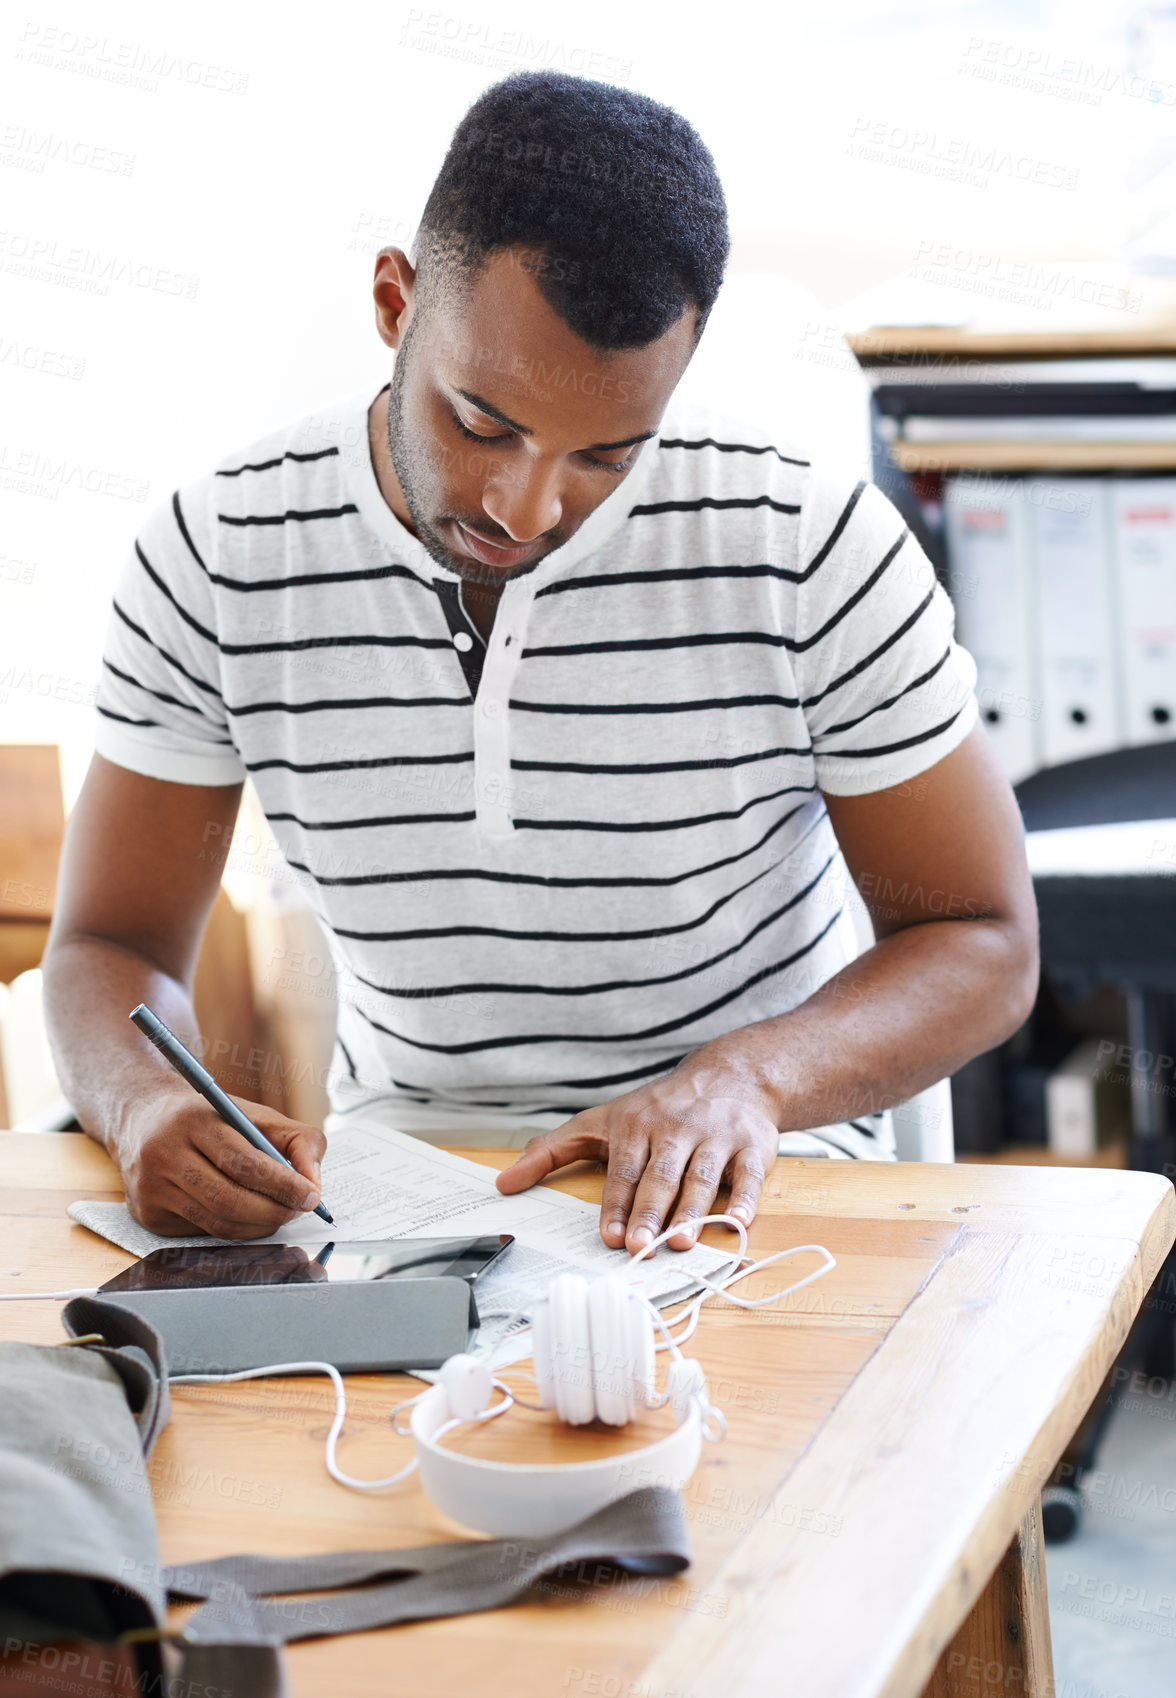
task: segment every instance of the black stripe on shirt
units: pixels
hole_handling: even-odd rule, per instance
[[[413,1101],[459,1109],[474,1107],[500,1108],[527,1115],[550,1112],[572,1115],[581,1110],[558,1104],[525,1109],[513,1102],[482,1102],[445,1096],[424,1086],[407,1084],[391,1078],[389,1082],[397,1091],[422,1093],[411,1097]],[[651,1064],[586,1080],[545,1082],[541,1088],[546,1092],[569,1090],[588,1090],[598,1086],[624,1083],[640,1078],[669,1071],[685,1059],[689,1051]]]
[[[819,1133],[814,1132],[806,1135],[819,1136],[821,1142],[828,1145],[845,1157],[851,1160],[862,1158],[858,1150],[849,1148],[843,1134],[839,1136],[839,1127],[850,1124],[846,1122],[840,1122],[827,1129],[822,1128]]]
[[[762,847],[803,808],[798,806],[787,812],[750,846],[706,865],[673,875],[632,877],[572,877],[500,872],[483,869],[442,869],[332,876],[318,873],[308,865],[287,857],[290,868],[308,874],[320,886],[362,886],[420,881],[473,879],[496,883],[538,885],[547,888],[643,888],[675,885],[717,870],[746,858]]]
[[[199,623],[176,598],[143,552],[143,547],[136,542],[134,550],[154,583],[158,586],[181,618],[224,654],[248,654],[286,647],[316,647],[323,642],[338,642],[345,645],[351,642],[398,645],[403,641],[428,647],[434,643],[443,650],[448,646],[443,638],[410,638],[388,637],[299,638],[298,644],[224,644],[215,633]],[[468,706],[468,696],[425,696],[419,700],[399,701],[382,699],[313,703],[306,706],[290,706],[289,713],[307,713],[317,706],[441,706]],[[283,702],[267,701],[247,708],[229,708],[229,713],[257,713],[268,708],[283,708]],[[266,584],[235,584],[231,588],[276,589],[281,581],[274,579]],[[399,567],[380,567],[375,574],[353,574],[353,576],[385,576],[406,570]],[[209,579],[216,584],[231,584],[232,580],[217,576],[216,572],[209,572]],[[284,582],[312,582],[305,579],[288,579]]]
[[[811,757],[813,750],[810,744],[802,747],[783,746],[743,755],[665,762],[612,764],[599,762],[547,762],[512,758],[512,770],[575,772],[593,775],[636,775],[729,768],[779,757]]]
[[[391,697],[318,699],[302,703],[288,703],[277,701],[268,701],[237,706],[226,703],[226,712],[239,717],[264,712],[284,712],[298,714],[322,711],[376,708],[408,708],[446,706],[469,708],[469,696],[457,698],[405,698]]]
[[[564,997],[607,994],[675,983],[711,969],[743,950],[763,931],[793,909],[815,891],[838,853],[834,851],[816,875],[779,907],[759,921],[735,942],[713,956],[673,972],[648,978],[565,985],[477,982],[428,987],[389,988],[351,969],[353,976],[360,982],[383,995],[410,1000],[427,1000],[431,998],[462,995],[515,995]]]
[[[234,516],[220,513],[216,516],[220,522],[237,526],[262,525],[281,525],[291,521],[299,523],[314,520],[339,517],[357,513],[359,508],[353,503],[346,503],[338,507],[309,510],[287,510],[279,514]]]
[[[548,1090],[591,1090],[603,1086],[626,1083],[636,1079],[669,1072],[683,1061],[690,1052],[686,1051],[681,1055],[668,1058],[653,1064],[607,1075],[568,1081],[560,1081],[543,1087]]]
[[[783,463],[800,467],[807,467],[811,465],[810,461],[785,455],[772,445],[757,446],[737,443],[733,444],[720,442],[708,437],[695,440],[660,438],[658,445],[660,449],[678,449],[695,450],[710,447],[724,453],[746,453],[754,455],[773,454]]]
[[[535,598],[577,590],[619,586],[637,583],[667,582],[703,578],[744,577],[772,577],[798,584],[806,582],[823,564],[843,533],[866,487],[865,482],[859,482],[848,499],[827,539],[807,566],[798,570],[765,563],[742,565],[709,565],[685,568],[673,568],[574,576],[545,586],[537,591]],[[632,512],[656,509],[633,508]]]
[[[249,772],[280,768],[307,774],[350,771],[405,766],[424,766],[473,762],[475,753],[471,751],[419,756],[401,755],[363,759],[349,758],[345,760],[299,763],[280,756],[244,764]]]
[[[776,869],[769,866],[718,899],[697,918],[680,924],[633,931],[613,929],[597,932],[529,931],[478,925],[460,925],[437,928],[423,928],[400,931],[377,931],[332,926],[335,936],[371,942],[399,942],[458,937],[491,936],[513,941],[575,943],[626,943],[670,936],[695,929],[709,921],[721,908]]]
[[[210,575],[208,567],[197,549],[192,538],[183,515],[179,499],[179,491],[174,491],[172,498],[172,504],[173,512],[183,539],[193,557],[206,575]]]
[[[358,1075],[351,1055],[341,1037],[337,1033],[335,1042],[342,1054],[350,1077],[358,1083]]]
[[[512,709],[539,713],[576,715],[581,714],[652,714],[706,711],[739,707],[772,706],[791,709],[801,706],[798,698],[785,697],[771,694],[724,698],[710,698],[684,702],[615,704],[581,703],[539,703],[511,699],[509,705]]]
[[[310,587],[326,584],[382,580],[396,578],[409,580],[432,592],[432,584],[402,564],[390,564],[379,567],[305,574],[271,579],[243,580],[209,572],[211,582],[232,590],[247,593]]]
[[[751,798],[739,808],[666,820],[631,822],[515,819],[516,829],[597,831],[604,832],[654,832],[684,829],[740,818],[752,808],[790,793],[802,792],[813,793],[818,787],[814,784],[798,784],[784,787],[774,792]]]
[[[693,567],[654,569],[575,576],[549,584],[536,591],[535,601],[544,596],[578,590],[622,586],[633,584],[728,578],[775,578],[792,583],[803,583],[815,567],[799,571],[766,563],[754,563],[746,565],[708,565]]]
[[[828,537],[806,570],[806,576],[817,570],[827,557],[843,533],[866,487],[864,480],[857,483]]]
[[[899,627],[869,654],[815,695],[806,698],[801,702],[802,709],[813,706],[859,675],[892,646],[913,626],[931,604],[937,585],[933,585],[923,600]]]
[[[135,727],[142,727],[161,728],[158,722],[148,719],[137,719],[105,708],[97,703],[97,713],[106,718]]]
[[[115,613],[124,623],[132,631],[151,647],[165,661],[195,686],[215,698],[218,702],[222,700],[220,692],[212,685],[197,677],[158,643],[120,607],[116,599],[112,599],[112,606]]]
[[[684,1060],[689,1052],[636,1068],[583,1080],[545,1082],[542,1087],[545,1092],[565,1090],[589,1090],[602,1086],[619,1084],[668,1072]],[[563,1105],[553,1105],[549,1108],[523,1109],[514,1103],[480,1104],[476,1102],[467,1102],[456,1106],[468,1107],[487,1106],[500,1107],[524,1115],[548,1112],[565,1113],[570,1118],[582,1109]],[[431,1104],[442,1100],[435,1095],[427,1099]]]
[[[794,648],[798,645],[789,638],[768,632],[752,631],[725,631],[652,638],[606,640],[582,643],[528,647],[522,651],[522,658],[590,655],[606,653],[678,649],[692,647],[756,644],[777,647]]]
[[[483,1109],[507,1111],[517,1118],[528,1118],[547,1113],[563,1114],[569,1119],[582,1110],[578,1107],[569,1107],[562,1105],[539,1105],[535,1107],[523,1107],[514,1102],[471,1098],[459,1099],[452,1096],[434,1093],[427,1096],[406,1097],[402,1100],[411,1100],[441,1111],[458,1113],[470,1109]]]
[[[407,1037],[378,1021],[358,1004],[352,1004],[368,1024],[410,1047],[450,1055],[550,1043],[627,1043],[653,1039],[692,1024],[736,1000],[758,984],[784,971],[808,954],[820,943],[840,917],[844,909],[839,908],[820,931],[791,955],[758,971],[733,990],[686,1015],[640,1031],[594,1035],[579,1031],[568,1033],[541,1033],[466,1042],[454,1045],[432,1043]]]
[[[805,639],[786,644],[796,652],[805,652],[829,634],[864,598],[874,586],[895,558],[910,535],[906,527],[878,565],[837,611],[815,632]]]
[[[134,545],[136,554],[151,579],[177,611],[182,619],[195,631],[215,646],[219,646],[215,634],[198,621],[183,607],[167,584],[151,565],[137,540]]]
[[[229,655],[249,655],[274,652],[300,652],[319,649],[371,646],[383,648],[410,648],[436,650],[452,650],[452,644],[448,639],[407,636],[383,636],[359,634],[328,637],[311,637],[270,642],[239,644],[221,643],[220,648],[222,653]]]
[[[133,687],[168,705],[177,706],[186,711],[196,714],[199,719],[204,719],[203,711],[200,707],[144,684],[106,658],[101,664],[116,677]]]
[[[322,450],[303,453],[288,451],[277,457],[260,463],[248,463],[235,468],[218,470],[215,475],[225,477],[236,477],[245,472],[260,472],[279,466],[285,461],[307,462],[338,455],[338,449],[336,445]]]
[[[868,748],[845,750],[836,749],[822,750],[822,754],[827,758],[866,758],[898,752],[931,740],[950,728],[969,703],[965,702],[949,717],[929,730],[908,738],[885,745]]]
[[[810,648],[836,626],[873,587],[911,534],[904,528],[897,540],[867,578],[817,632],[805,638],[777,637],[768,632],[711,632],[683,637],[656,637],[634,638],[628,642],[598,642],[594,644],[562,644],[542,649],[523,649],[524,655],[553,654],[604,654],[623,649],[685,649],[694,645],[758,642],[797,653]],[[793,572],[781,565],[746,567],[688,567],[684,572],[617,572],[549,586],[537,593],[535,599],[556,589],[579,588],[662,579],[673,582],[684,577],[763,576],[781,577],[799,585],[812,575],[822,560],[820,555],[804,572]]]
[[[477,816],[475,810],[456,812],[438,812],[340,820],[336,819],[313,822],[304,821],[292,812],[267,811],[267,818],[270,822],[281,821],[295,824],[305,831],[328,831],[358,829],[369,827],[383,827],[402,824],[466,823],[474,821]]]
[[[628,517],[655,515],[671,512],[701,511],[705,509],[718,510],[751,509],[766,507],[782,513],[794,515],[802,511],[799,504],[781,503],[766,495],[755,497],[737,497],[723,498],[701,497],[690,500],[669,500],[661,502],[635,505],[629,509]]]
[[[822,735],[826,737],[854,728],[870,717],[893,706],[906,695],[919,688],[937,674],[950,657],[951,651],[950,646],[929,669],[891,697],[876,704],[855,718],[829,727]]]

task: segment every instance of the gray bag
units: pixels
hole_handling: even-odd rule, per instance
[[[676,1575],[690,1563],[681,1497],[665,1488],[643,1489],[548,1538],[523,1542],[476,1539],[413,1548],[290,1557],[247,1555],[161,1569],[149,1483],[143,1463],[170,1414],[166,1363],[160,1338],[143,1319],[111,1301],[77,1297],[63,1311],[71,1344],[48,1347],[0,1343],[0,1639],[45,1644],[75,1639],[136,1645],[143,1693],[166,1691],[170,1676],[249,1692],[252,1698],[281,1698],[286,1689],[277,1647],[289,1641],[502,1607],[545,1579],[590,1595],[609,1567],[638,1576]],[[180,1634],[167,1633],[166,1599],[205,1600]],[[170,1654],[165,1675],[160,1644],[167,1639],[181,1646],[178,1668]],[[298,1603],[296,1594],[337,1592]]]
[[[171,1413],[167,1380],[156,1334],[136,1317],[115,1312],[107,1323],[106,1305],[91,1303],[95,1324],[75,1301],[76,1332],[90,1332],[93,1338],[50,1347],[0,1341],[0,1640],[47,1646],[70,1640],[110,1642],[162,1626],[165,1607],[150,1486],[143,1463]],[[159,1654],[148,1641],[139,1659],[141,1674],[159,1679]],[[137,1585],[125,1584],[127,1554],[135,1557]]]

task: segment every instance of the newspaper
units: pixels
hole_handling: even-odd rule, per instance
[[[492,1355],[496,1366],[505,1366],[528,1353],[527,1340],[507,1337],[526,1325],[517,1312],[527,1313],[555,1274],[568,1271],[589,1275],[625,1272],[652,1302],[663,1309],[701,1290],[697,1275],[711,1278],[734,1267],[734,1256],[702,1245],[678,1253],[663,1247],[635,1267],[625,1249],[609,1249],[599,1236],[599,1207],[541,1185],[509,1197],[496,1190],[494,1170],[377,1123],[355,1120],[333,1134],[323,1160],[322,1194],[336,1224],[328,1226],[311,1213],[286,1225],[268,1239],[250,1241],[304,1245],[413,1236],[457,1236],[512,1233],[516,1244],[477,1281],[477,1303],[483,1322],[470,1346],[472,1355]],[[135,1221],[125,1204],[83,1200],[69,1205],[68,1214],[77,1223],[139,1257],[161,1247],[228,1243],[205,1235],[188,1238],[158,1236]]]

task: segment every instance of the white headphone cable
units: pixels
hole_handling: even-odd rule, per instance
[[[332,1381],[335,1392],[335,1414],[326,1440],[325,1462],[328,1472],[337,1483],[358,1491],[378,1491],[399,1483],[408,1477],[417,1467],[415,1456],[404,1468],[381,1480],[361,1480],[344,1472],[337,1464],[337,1444],[346,1416],[346,1394],[343,1380],[336,1366],[323,1362],[294,1362],[274,1364],[228,1374],[208,1374],[174,1375],[170,1377],[170,1384],[196,1384],[227,1383],[285,1374],[317,1372],[327,1375]]]
[[[49,1293],[8,1292],[0,1293],[0,1301],[23,1301],[42,1300],[67,1301],[81,1297],[92,1297],[100,1295],[96,1288],[87,1288]]]
[[[721,1280],[713,1281],[699,1274],[690,1276],[706,1288],[688,1301],[687,1306],[670,1324],[686,1323],[681,1330],[671,1335],[662,1323],[663,1333],[679,1345],[689,1340],[696,1329],[703,1303],[715,1295],[736,1306],[747,1309],[756,1309],[782,1300],[821,1278],[836,1266],[836,1260],[824,1246],[816,1244],[793,1246],[756,1261],[750,1261],[746,1256],[747,1233],[745,1224],[737,1217],[730,1215],[712,1215],[696,1219],[689,1227],[693,1232],[708,1224],[724,1224],[737,1231],[740,1238],[739,1252],[735,1269]],[[744,1298],[731,1294],[729,1286],[788,1257],[806,1252],[817,1253],[825,1259],[822,1265],[791,1285],[759,1298]],[[669,1239],[682,1231],[682,1227],[671,1227],[653,1240],[633,1257],[625,1276],[631,1277],[630,1270]],[[659,1344],[655,1348],[667,1348]]]
[[[344,1382],[337,1368],[330,1363],[305,1361],[273,1364],[227,1374],[170,1375],[170,1384],[222,1384],[259,1378],[315,1372],[325,1374],[331,1379],[335,1393],[335,1414],[326,1440],[325,1463],[328,1472],[336,1482],[353,1490],[369,1492],[383,1490],[401,1482],[417,1469],[416,1456],[395,1473],[380,1480],[362,1480],[343,1471],[337,1463],[337,1445],[346,1417],[346,1395]],[[506,1394],[504,1401],[473,1417],[479,1421],[493,1419],[511,1407],[512,1398],[508,1388],[495,1381],[495,1385]],[[391,1413],[393,1429],[400,1436],[407,1436],[396,1426],[395,1417],[399,1411],[426,1393],[422,1392],[396,1405]],[[455,1418],[439,1429],[435,1437],[439,1438],[462,1422]]]

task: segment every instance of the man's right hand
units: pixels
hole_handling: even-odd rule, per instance
[[[228,1239],[263,1238],[314,1208],[320,1199],[319,1167],[327,1143],[321,1129],[289,1119],[268,1107],[234,1096],[235,1103],[296,1168],[295,1173],[255,1150],[195,1092],[159,1092],[132,1108],[107,1147],[122,1172],[128,1206],[141,1225],[164,1236],[188,1236],[201,1233]]]
[[[293,1164],[295,1173],[256,1151],[181,1079],[127,1019],[137,1004],[146,1003],[182,1041],[202,1053],[192,990],[202,933],[219,885],[238,808],[242,785],[188,785],[144,777],[95,755],[67,827],[52,928],[43,960],[46,1017],[60,1086],[83,1129],[106,1149],[122,1171],[129,1207],[142,1225],[167,1236],[207,1234],[233,1239],[263,1238],[315,1205],[319,1196],[318,1164],[326,1146],[321,1130],[239,1097],[240,1108]]]

